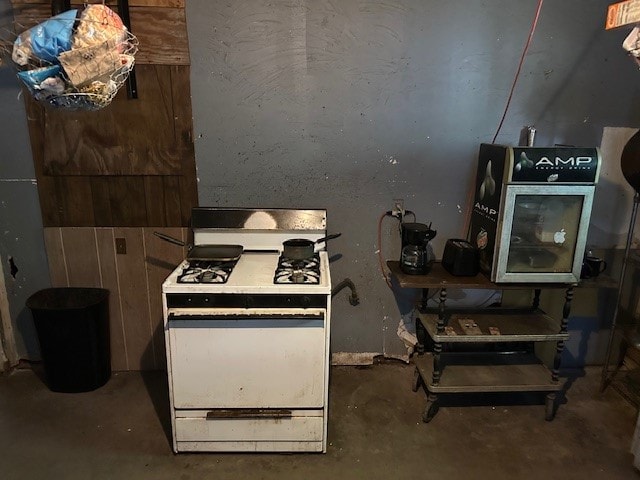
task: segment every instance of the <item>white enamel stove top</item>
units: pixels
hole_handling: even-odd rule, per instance
[[[320,282],[316,284],[293,283],[289,284],[274,284],[274,278],[280,255],[278,252],[263,252],[245,251],[241,256],[231,272],[226,283],[178,283],[177,278],[188,264],[186,260],[177,267],[163,283],[163,293],[235,293],[242,294],[253,293],[276,294],[294,294],[298,293],[311,294],[328,294],[331,290],[328,255],[326,251],[318,252],[320,260]]]

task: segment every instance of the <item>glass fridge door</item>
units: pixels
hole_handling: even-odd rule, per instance
[[[541,282],[578,282],[585,245],[592,200],[593,187],[561,185],[549,190],[550,186],[522,186],[508,186],[498,256],[498,277],[504,281]]]

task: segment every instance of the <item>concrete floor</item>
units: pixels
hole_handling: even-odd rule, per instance
[[[105,386],[91,393],[63,394],[50,392],[32,370],[19,370],[0,379],[0,478],[5,480],[22,479],[229,479],[408,479],[413,478],[490,479],[631,479],[638,478],[629,449],[637,415],[636,410],[610,387],[603,395],[598,392],[600,368],[572,371],[568,391],[553,422],[544,422],[544,408],[539,397],[473,398],[474,404],[461,406],[455,397],[446,403],[430,424],[423,424],[420,418],[425,402],[424,392],[413,393],[410,388],[414,367],[398,363],[384,363],[368,367],[333,367],[331,374],[329,438],[328,454],[172,454],[169,444],[167,390],[164,373],[116,373]]]

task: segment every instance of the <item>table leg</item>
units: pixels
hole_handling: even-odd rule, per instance
[[[424,412],[422,418],[423,422],[428,423],[431,421],[438,411],[439,407],[437,401],[437,396],[434,394],[428,392],[427,400],[427,404]]]
[[[445,304],[447,296],[447,292],[446,288],[441,288],[440,290],[438,312],[437,331],[438,335],[444,333],[444,329],[446,325],[446,321],[445,310],[446,305]]]
[[[550,421],[554,419],[555,413],[555,405],[556,393],[547,393],[545,400],[545,420]]]
[[[416,352],[421,355],[425,353],[425,345],[427,338],[428,334],[424,326],[421,321],[419,316],[416,316],[415,320],[416,334],[417,341],[416,348]]]
[[[441,374],[441,354],[443,347],[442,343],[434,340],[433,355],[433,365],[432,384],[438,385]],[[441,288],[439,299],[439,306],[437,326],[437,330],[438,334],[443,334],[446,325],[445,306],[447,295],[446,288]]]
[[[569,287],[566,292],[561,324],[560,333],[566,333],[568,329],[568,318],[570,314],[573,295],[573,287]],[[552,373],[552,377],[553,381],[558,381],[562,353],[565,345],[565,341],[560,339],[557,344]]]
[[[429,293],[429,289],[425,288],[423,290],[422,288],[422,293],[420,307],[420,311],[424,312],[428,307]]]

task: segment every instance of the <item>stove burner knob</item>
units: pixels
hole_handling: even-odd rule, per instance
[[[301,299],[301,304],[304,308],[308,308],[311,304],[311,299],[310,297],[305,295]]]

